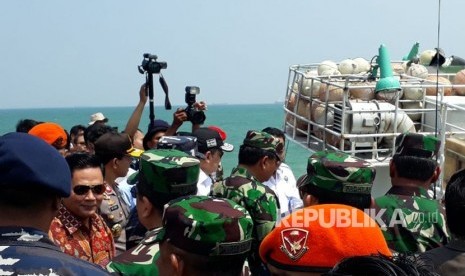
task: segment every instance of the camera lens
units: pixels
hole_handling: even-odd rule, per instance
[[[193,124],[203,124],[206,118],[206,117],[203,111],[197,111],[193,112],[191,120]]]

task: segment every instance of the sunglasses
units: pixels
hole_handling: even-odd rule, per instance
[[[92,190],[93,193],[99,195],[103,194],[105,190],[105,186],[103,184],[99,184],[97,185],[88,186],[86,185],[78,185],[73,188],[73,192],[77,195],[85,195],[90,191],[88,190]]]

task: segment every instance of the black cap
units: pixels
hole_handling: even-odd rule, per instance
[[[125,155],[129,155],[133,157],[140,157],[143,151],[133,148],[130,138],[127,134],[113,133],[106,133],[101,136],[95,143],[95,155],[102,159],[105,163],[113,158],[120,158]]]
[[[198,150],[202,153],[205,153],[210,150],[216,148],[228,152],[232,151],[230,147],[225,147],[222,139],[218,132],[214,130],[212,130],[208,128],[199,128],[193,132],[193,136],[197,137]]]
[[[148,143],[156,133],[161,131],[166,132],[170,126],[167,122],[163,120],[157,119],[158,120],[154,120],[154,122],[153,126],[149,125],[151,124],[149,123],[147,132],[146,133],[143,139],[143,146],[145,150],[149,149]]]

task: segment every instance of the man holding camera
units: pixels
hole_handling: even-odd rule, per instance
[[[156,119],[153,124],[150,124],[143,140],[143,145],[145,150],[155,148],[159,139],[163,136],[175,136],[177,131],[185,121],[192,121],[192,131],[193,131],[201,126],[205,120],[205,115],[203,110],[206,110],[206,103],[202,101],[196,103],[196,96],[199,92],[199,87],[186,87],[186,103],[189,105],[185,108],[178,108],[173,114],[173,121],[171,125],[164,120]],[[124,132],[128,134],[132,138],[133,138],[139,126],[143,111],[148,98],[148,92],[147,94],[148,87],[146,83],[144,83],[139,90],[139,102],[128,121]]]

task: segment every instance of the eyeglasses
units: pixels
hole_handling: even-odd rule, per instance
[[[89,186],[85,185],[78,185],[73,188],[73,192],[77,195],[85,195],[90,191],[88,190],[92,190],[93,193],[99,195],[103,194],[105,190],[105,186],[103,184],[99,184],[97,185],[93,185]]]

